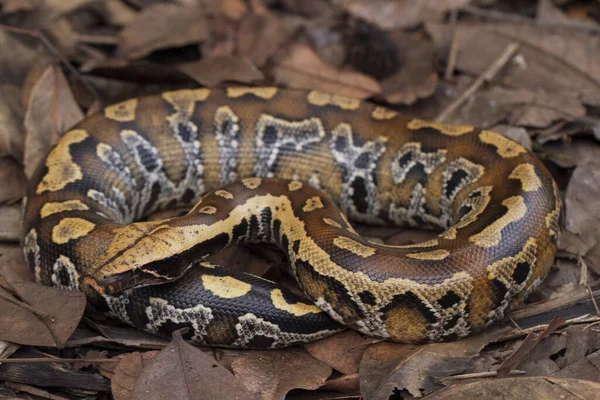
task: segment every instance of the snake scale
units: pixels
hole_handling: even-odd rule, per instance
[[[458,339],[489,326],[526,297],[546,275],[555,256],[561,206],[557,185],[539,159],[522,146],[495,132],[471,127],[428,122],[359,100],[317,91],[288,90],[271,87],[232,87],[224,89],[185,89],[123,101],[89,117],[64,134],[42,162],[30,181],[24,214],[23,247],[29,264],[40,283],[85,292],[91,306],[137,328],[163,336],[187,326],[187,338],[199,344],[245,348],[274,348],[315,340],[349,327],[371,336],[409,343]],[[263,278],[203,262],[206,257],[236,243],[276,244],[286,255],[297,283],[310,300]],[[435,239],[411,245],[389,246],[359,236],[346,218],[365,224],[425,227],[441,232]],[[188,215],[157,221],[143,219],[152,212],[188,206]]]

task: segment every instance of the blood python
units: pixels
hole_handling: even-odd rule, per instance
[[[162,336],[187,326],[187,337],[199,344],[253,348],[280,347],[321,338],[343,329],[339,323],[369,335],[401,342],[452,340],[485,328],[502,317],[511,306],[523,300],[548,272],[555,254],[561,206],[557,186],[543,164],[524,147],[495,132],[470,127],[428,122],[358,100],[316,91],[234,87],[221,90],[197,89],[172,91],[117,103],[86,119],[63,135],[31,178],[25,209],[23,239],[26,258],[41,283],[85,292],[92,306],[134,326]],[[232,244],[258,242],[276,244],[287,256],[294,276],[309,299],[261,278],[201,261]],[[435,239],[411,245],[388,246],[360,237],[345,217],[367,224],[428,227],[442,231]],[[182,206],[193,207],[187,215],[159,221],[143,221],[150,213]]]

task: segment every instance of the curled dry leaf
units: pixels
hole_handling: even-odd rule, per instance
[[[156,3],[145,8],[125,26],[120,35],[120,44],[118,50],[119,55],[128,59],[139,59],[157,50],[173,47],[179,47],[204,41],[209,37],[208,23],[202,10],[196,6],[182,6],[171,3]]]
[[[115,367],[110,377],[111,381],[111,391],[115,400],[129,400],[131,397],[132,391],[143,369],[149,365],[151,361],[159,353],[156,351],[142,353],[138,352],[129,353],[119,356],[120,361]]]
[[[222,55],[209,58],[196,62],[183,64],[177,67],[180,70],[204,86],[215,86],[225,81],[233,81],[237,82],[250,83],[263,80],[264,76],[257,67],[245,60],[239,57],[230,55]]]
[[[419,346],[385,342],[374,344],[366,350],[360,363],[361,383],[361,392],[367,398],[374,400],[387,400],[395,390],[406,390],[414,397],[422,397],[442,387],[438,380],[452,375],[469,372],[475,367],[474,357],[490,342],[502,336],[502,330],[491,330],[462,340],[448,343],[435,343]]]
[[[241,57],[260,67],[262,67],[268,60],[272,56],[276,53],[287,38],[288,34],[283,25],[276,16],[268,14],[262,15],[252,14],[248,14],[241,21],[237,35],[237,49],[236,54]]]
[[[68,83],[60,68],[53,66],[49,66],[44,71],[37,82],[33,87],[28,103],[25,119],[25,125],[27,132],[25,143],[25,150],[24,163],[26,176],[30,177],[41,160],[46,154],[61,134],[83,118],[83,114],[74,98]]]
[[[0,241],[11,242],[17,242],[20,240],[21,222],[21,206],[18,204],[7,206],[0,206]]]
[[[571,29],[547,28],[524,24],[502,23],[465,23],[457,23],[456,38],[458,57],[456,63],[457,69],[476,76],[480,75],[498,56],[508,44],[517,40],[521,45],[518,53],[510,64],[499,74],[504,85],[537,91],[541,89],[556,96],[558,93],[577,97],[585,104],[600,105],[600,54],[597,50],[600,46],[600,37],[584,32]],[[433,39],[440,55],[446,57],[450,47],[450,25],[429,23],[425,26]]]
[[[229,371],[222,366],[210,355],[203,352],[199,349],[186,343],[179,332],[174,332],[173,341],[152,359],[143,369],[134,385],[130,398],[134,400],[173,399],[183,400],[188,399],[237,399],[241,400],[252,399],[247,390]]]
[[[22,302],[36,310],[40,311],[44,315],[36,315],[31,311],[11,302],[0,299],[0,324],[3,328],[0,332],[0,339],[26,345],[56,347],[63,347],[67,340],[75,330],[84,312],[86,302],[84,293],[48,287],[32,282],[26,266],[12,263],[3,265],[1,272],[2,276],[6,282]],[[0,289],[4,297],[13,295],[6,291]]]
[[[305,349],[315,358],[327,364],[333,368],[345,374],[352,374],[357,371],[363,354],[367,347],[378,340],[378,339],[363,336],[352,330],[348,330],[332,336],[315,342],[309,343],[304,345]]]
[[[548,400],[553,399],[573,400],[590,399],[596,398],[600,390],[600,383],[574,379],[567,379],[541,376],[537,377],[509,378],[493,380],[487,380],[452,386],[429,397],[428,400],[448,400],[455,399],[470,400],[493,399],[513,400],[530,399]]]
[[[431,96],[435,91],[438,81],[438,75],[435,66],[435,54],[433,44],[429,39],[420,34],[409,34],[399,30],[391,35],[401,59],[399,70],[381,82],[383,89],[381,97],[391,104],[405,104],[409,105],[420,99]]]
[[[263,400],[283,400],[290,390],[298,388],[313,390],[321,387],[327,378],[331,375],[332,369],[324,363],[315,359],[303,349],[295,348],[282,350],[246,352],[232,362],[231,367],[236,377],[253,393]]]
[[[375,24],[384,29],[388,29],[409,28],[417,25],[427,18],[441,18],[445,12],[468,4],[471,0],[423,0],[419,1],[407,0],[373,0],[369,1],[355,0],[337,0],[336,2],[344,8],[351,14]]]
[[[596,160],[588,160],[578,164],[572,175],[567,188],[565,201],[566,217],[566,229],[571,232],[579,236],[589,248],[593,248],[595,245],[600,244],[600,200],[600,163]]]
[[[11,157],[0,157],[0,204],[13,203],[22,198],[25,193],[26,183],[27,182],[24,174],[22,166]]]
[[[381,92],[381,85],[372,78],[360,73],[349,71],[341,71],[330,65],[323,62],[311,48],[303,44],[296,43],[286,53],[278,62],[273,71],[277,82],[294,88],[315,89],[346,96],[362,99],[376,95]]]

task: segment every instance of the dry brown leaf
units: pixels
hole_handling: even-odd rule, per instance
[[[156,351],[142,353],[138,352],[129,353],[119,356],[120,360],[114,369],[113,373],[110,377],[111,381],[111,391],[115,400],[128,400],[131,398],[132,392],[138,379],[144,368],[148,366],[153,358],[159,353]]]
[[[566,218],[566,229],[579,236],[586,245],[591,248],[600,243],[600,200],[600,163],[596,160],[587,160],[578,164],[572,175],[567,188],[565,200]]]
[[[25,142],[25,150],[24,163],[26,176],[31,177],[41,160],[60,136],[68,129],[83,118],[83,114],[74,98],[68,83],[60,68],[50,65],[44,72],[33,88],[28,103],[27,112],[25,116],[25,127],[27,131]]]
[[[327,364],[333,368],[345,374],[354,374],[358,369],[362,356],[368,345],[378,341],[378,339],[362,336],[357,332],[352,330],[348,330],[332,336],[315,342],[309,343],[304,345],[305,349],[315,358]]]
[[[469,372],[475,367],[474,358],[488,343],[502,336],[502,331],[497,329],[487,331],[460,341],[445,343],[436,343],[418,346],[386,342],[378,343],[370,346],[365,352],[360,364],[361,382],[361,391],[364,397],[374,400],[387,400],[395,390],[399,391],[406,390],[414,397],[422,397],[442,387],[438,380],[452,375]]]
[[[435,66],[435,54],[432,42],[419,33],[413,34],[409,34],[402,31],[396,31],[391,36],[397,47],[398,53],[401,54],[401,62],[399,70],[381,82],[383,92],[380,96],[388,102],[392,104],[405,104],[409,105],[420,99],[431,96],[435,91],[438,81],[438,75]]]
[[[22,302],[52,318],[36,315],[30,311],[4,300],[0,300],[0,324],[3,328],[0,332],[0,339],[22,344],[37,346],[63,347],[67,340],[75,330],[84,312],[86,302],[84,293],[48,287],[32,282],[31,277],[26,266],[12,263],[3,265],[0,271],[3,278]],[[12,296],[7,291],[0,289],[4,295]]]
[[[277,17],[270,15],[247,14],[242,20],[238,29],[237,36],[237,47],[236,54],[241,57],[260,67],[261,67],[278,51],[280,47],[287,39],[288,34]]]
[[[294,88],[315,89],[346,96],[362,99],[376,95],[381,92],[381,85],[372,78],[360,73],[349,71],[341,71],[330,65],[323,62],[311,48],[300,43],[292,45],[286,55],[280,59],[273,71],[277,82]]]
[[[21,89],[15,85],[9,84],[0,84],[0,156],[8,155],[19,161],[23,159],[23,150],[25,138],[25,129],[23,125],[23,117],[25,113],[25,108],[20,104]]]
[[[231,20],[235,20],[236,21],[240,19],[249,11],[246,3],[242,0],[221,0],[221,7],[220,11],[225,17]]]
[[[201,61],[179,65],[177,68],[204,86],[215,86],[226,81],[232,81],[246,83],[250,83],[263,80],[264,76],[257,67],[253,65],[249,62],[237,56],[229,55],[221,55],[201,60]]]
[[[247,390],[231,373],[217,362],[213,357],[186,343],[179,332],[175,332],[171,343],[151,360],[141,373],[133,388],[130,398],[134,400],[173,399],[183,400],[188,399],[237,399],[241,400],[252,399]]]
[[[22,166],[17,163],[12,157],[0,157],[0,205],[8,203],[9,204],[21,199],[25,193],[26,183],[27,183]]]
[[[33,0],[6,0],[2,2],[2,14],[6,15],[22,11],[29,11],[34,9],[35,5]]]
[[[139,59],[157,50],[188,45],[194,43],[199,43],[209,38],[208,23],[202,9],[193,5],[185,6],[169,3],[157,3],[147,7],[126,25],[120,34],[120,42],[118,50],[119,55],[128,59]]]
[[[0,206],[0,241],[9,242],[17,242],[20,240],[21,232],[21,207],[19,204]]]
[[[519,52],[499,76],[503,84],[522,89],[543,90],[556,96],[564,94],[577,97],[586,104],[600,105],[600,54],[597,50],[600,46],[600,37],[589,33],[571,29],[547,28],[523,24],[501,23],[458,23],[456,32],[458,57],[456,63],[456,69],[479,76],[498,56],[509,43],[517,40],[521,45]],[[451,38],[449,25],[429,23],[425,26],[433,38],[440,55],[448,54]]]
[[[235,375],[246,387],[252,393],[262,400],[283,400],[290,390],[298,388],[313,390],[319,388],[331,374],[332,369],[324,363],[313,358],[304,349],[294,348],[283,350],[261,351],[246,352],[232,362],[231,367]]]
[[[509,378],[494,380],[487,380],[452,386],[426,398],[430,400],[452,400],[456,399],[469,400],[493,399],[514,400],[528,399],[545,400],[552,400],[556,399],[571,400],[594,399],[600,391],[600,383],[582,380],[547,377],[539,377]]]
[[[468,4],[471,0],[423,0],[419,1],[407,0],[372,0],[368,1],[356,0],[336,0],[335,2],[339,4],[351,14],[375,24],[384,29],[393,29],[414,27],[426,19],[438,19],[442,17],[445,12]]]

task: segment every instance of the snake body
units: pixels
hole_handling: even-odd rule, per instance
[[[201,344],[248,348],[280,347],[322,338],[342,329],[342,324],[372,336],[403,342],[453,340],[487,327],[525,298],[547,273],[555,255],[561,205],[556,184],[540,160],[522,146],[497,133],[472,127],[426,122],[369,103],[317,91],[235,87],[224,89],[187,89],[123,101],[89,117],[64,134],[43,161],[30,181],[24,215],[23,243],[27,260],[40,283],[85,292],[92,306],[138,328],[163,336],[187,326],[189,339]],[[299,286],[310,300],[265,279],[202,262],[207,256],[235,243],[274,243],[285,252]],[[427,227],[442,231],[435,239],[411,245],[383,245],[359,236],[345,217],[366,224]],[[152,212],[181,206],[194,207],[186,216],[157,221],[142,221]]]

